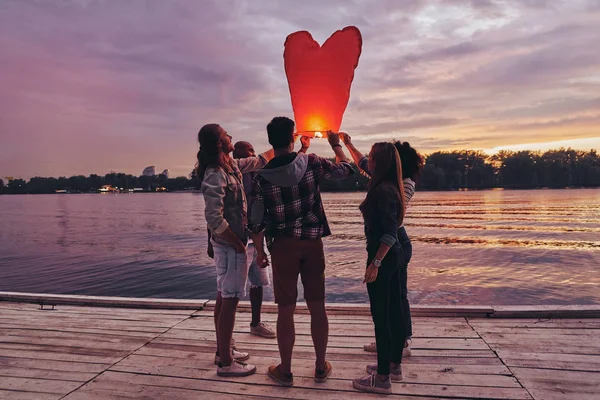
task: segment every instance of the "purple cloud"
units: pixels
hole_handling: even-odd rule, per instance
[[[259,148],[267,147],[265,124],[275,115],[292,115],[282,57],[284,38],[293,31],[307,29],[321,43],[334,31],[347,25],[356,25],[362,30],[364,45],[343,127],[366,149],[372,141],[409,137],[412,144],[426,151],[464,146],[476,148],[556,140],[560,136],[576,138],[600,137],[598,130],[600,71],[600,55],[595,49],[600,41],[600,8],[597,1],[472,1],[410,0],[272,2],[263,0],[197,1],[132,0],[125,2],[88,0],[52,2],[0,1],[0,175],[22,176],[102,173],[115,170],[139,174],[146,164],[170,169],[173,174],[187,174],[194,162],[196,149],[195,134],[202,124],[215,121],[222,124],[238,140],[250,140]],[[327,154],[325,142],[316,142],[313,150]]]

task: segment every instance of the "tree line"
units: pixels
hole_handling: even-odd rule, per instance
[[[446,190],[503,188],[526,189],[545,187],[554,188],[577,187],[600,187],[600,157],[595,150],[583,151],[563,148],[544,152],[524,151],[503,151],[490,156],[481,151],[468,150],[435,152],[427,156],[418,184],[419,190]],[[165,187],[166,191],[200,190],[200,180],[192,174],[188,177],[168,178],[164,175],[146,176],[137,176],[121,173],[111,173],[104,175],[77,176],[53,178],[35,177],[27,181],[20,179],[14,179],[6,183],[0,178],[0,194],[45,194],[63,191],[74,193],[90,193],[97,192],[105,185],[125,190],[140,188],[150,193]],[[368,178],[358,172],[351,177],[340,181],[323,181],[322,191],[365,191],[368,184]]]
[[[526,189],[539,188],[594,187],[600,186],[600,157],[596,150],[584,151],[562,148],[545,152],[527,151],[502,151],[490,156],[480,151],[463,151],[437,152],[428,156],[419,183],[420,189],[431,190],[474,189],[499,188]]]
[[[16,179],[12,180],[5,185],[0,179],[0,193],[7,194],[45,194],[56,193],[56,191],[66,191],[70,193],[93,193],[97,192],[104,186],[108,185],[113,188],[125,190],[134,189],[141,189],[146,192],[154,192],[158,189],[164,188],[168,191],[179,191],[184,190],[199,189],[200,185],[199,179],[195,177],[189,179],[185,177],[169,178],[162,174],[151,176],[135,176],[130,174],[120,173],[108,173],[110,174],[100,175],[93,174],[87,177],[82,175],[73,176],[69,178],[63,177],[56,178],[50,177],[34,177],[27,181],[20,179]]]

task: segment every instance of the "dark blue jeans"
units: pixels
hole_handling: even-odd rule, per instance
[[[398,239],[403,251],[405,263],[400,266],[399,274],[401,298],[402,316],[404,320],[404,325],[406,329],[406,337],[408,338],[412,337],[412,324],[409,301],[407,296],[408,292],[407,282],[408,278],[407,273],[407,268],[412,256],[412,245],[404,227],[401,227],[398,231]]]

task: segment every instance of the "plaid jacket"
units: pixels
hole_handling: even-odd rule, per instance
[[[333,163],[315,155],[299,154],[295,157],[307,157],[307,164],[306,171],[297,184],[288,186],[277,185],[266,178],[259,171],[254,180],[252,195],[252,205],[249,228],[252,232],[259,233],[266,229],[267,238],[282,236],[302,240],[322,238],[331,234],[324,210],[320,192],[320,182],[324,179],[344,179],[355,172],[348,162]]]

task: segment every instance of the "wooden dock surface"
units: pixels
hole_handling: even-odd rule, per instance
[[[244,378],[219,378],[213,363],[215,346],[211,304],[201,310],[138,309],[59,305],[54,310],[34,304],[0,302],[0,399],[113,399],[117,398],[150,399],[337,399],[387,397],[360,393],[352,388],[351,379],[364,374],[365,364],[375,362],[375,355],[364,352],[361,347],[374,339],[372,322],[363,307],[340,306],[332,305],[330,312],[330,337],[328,356],[334,368],[332,378],[323,385],[313,382],[314,355],[310,334],[309,316],[302,313],[296,316],[297,337],[293,365],[295,387],[282,388],[270,381],[266,374],[267,367],[279,360],[276,340],[259,338],[249,335],[250,314],[244,306],[240,307],[234,335],[239,349],[252,353],[249,362],[258,365],[258,374]],[[460,317],[414,317],[413,355],[404,360],[404,382],[393,384],[394,399],[577,399],[600,399],[600,318],[527,319]],[[267,307],[262,319],[273,325],[276,318],[272,307]]]

